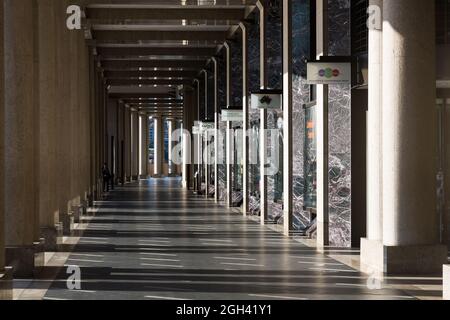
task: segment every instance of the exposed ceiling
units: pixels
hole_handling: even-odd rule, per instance
[[[86,28],[87,42],[96,49],[97,57],[104,72],[110,96],[122,100],[136,108],[152,113],[182,117],[182,101],[177,93],[184,86],[191,86],[213,56],[220,50],[225,40],[231,38],[238,28],[239,22],[243,20],[254,10],[256,0],[137,0],[130,1],[119,0],[94,0],[85,2]]]

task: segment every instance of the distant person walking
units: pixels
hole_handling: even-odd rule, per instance
[[[102,168],[103,186],[103,192],[109,192],[109,183],[111,178],[111,174],[106,162],[103,166]]]

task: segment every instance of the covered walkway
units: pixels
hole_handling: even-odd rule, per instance
[[[346,299],[450,299],[450,0],[0,0],[0,299]]]
[[[64,268],[55,268],[59,271],[55,280],[43,279],[32,284],[19,298],[37,298],[29,293],[47,283],[48,291],[42,290],[36,293],[46,299],[228,299],[413,299],[414,291],[408,281],[396,279],[382,290],[369,290],[368,276],[292,239],[269,229],[201,197],[196,196],[180,187],[180,180],[176,178],[143,180],[120,187],[110,193],[105,200],[97,202],[93,211],[83,218],[76,232],[81,236],[68,257],[60,252],[53,257],[51,265],[62,265],[65,258]],[[81,290],[69,290],[66,284],[68,276],[66,272],[69,265],[81,266]],[[423,284],[439,284],[439,279],[415,279]],[[396,285],[403,285],[406,290],[396,289]]]

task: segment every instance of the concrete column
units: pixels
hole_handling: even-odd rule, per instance
[[[317,246],[320,248],[329,244],[329,200],[328,196],[329,192],[329,179],[328,175],[329,167],[329,154],[328,139],[329,135],[328,102],[328,85],[317,85],[317,166]],[[316,22],[316,31],[317,59],[328,54],[328,5],[328,0],[316,0],[317,13]]]
[[[91,49],[89,53],[89,115],[89,148],[90,154],[89,163],[90,175],[89,179],[90,197],[89,205],[92,206],[93,202],[97,198],[97,194],[95,172],[95,121],[95,67],[94,50]]]
[[[266,132],[267,126],[267,109],[260,109],[260,126],[259,147],[260,169],[260,222],[263,226],[268,219],[267,196],[267,183],[266,168],[265,166],[267,158]],[[262,1],[258,1],[257,4],[260,15],[260,87],[263,89],[267,87],[268,81],[266,70],[267,65],[266,56],[266,49],[267,45],[266,40],[266,26],[267,14]]]
[[[383,0],[383,7],[383,103],[382,122],[382,145],[383,173],[382,177],[383,217],[383,245],[373,246],[372,251],[377,264],[372,268],[390,274],[414,274],[441,273],[443,264],[447,262],[447,247],[439,244],[439,220],[436,208],[436,169],[437,141],[435,131],[427,128],[436,128],[435,47],[435,17],[434,2],[426,2],[418,0]]]
[[[154,176],[157,177],[161,177],[163,173],[162,171],[163,169],[163,126],[162,117],[160,115],[153,117],[154,123]]]
[[[73,215],[75,210],[80,204],[80,198],[79,182],[81,178],[80,171],[80,158],[79,160],[80,149],[79,113],[80,111],[79,104],[80,97],[79,94],[79,81],[78,79],[81,66],[79,63],[79,53],[78,30],[73,30],[69,32],[69,65],[67,66],[70,79],[70,94],[69,98],[70,108],[70,113],[66,115],[69,119],[69,128],[66,129],[70,131],[69,153],[70,161],[68,165],[71,174],[71,178],[69,182],[70,186],[69,203],[69,212]]]
[[[242,162],[243,168],[243,198],[242,213],[245,217],[247,215],[249,207],[249,139],[246,132],[249,130],[249,114],[248,97],[249,93],[248,78],[248,31],[245,23],[240,23],[240,27],[242,31],[242,77],[243,81],[242,86],[243,86],[242,91],[243,95],[242,99],[243,107],[243,130],[242,148],[243,158]]]
[[[139,172],[138,174],[139,168],[138,164],[139,162],[139,156],[138,152],[139,144],[139,121],[138,116],[139,118],[138,112],[134,109],[131,115],[131,157],[132,173],[132,177],[133,181],[138,179]]]
[[[14,267],[15,276],[32,277],[35,266],[35,255],[36,243],[39,239],[39,213],[35,199],[37,186],[36,179],[36,134],[35,127],[38,116],[38,105],[34,94],[36,89],[35,82],[36,71],[34,57],[36,53],[34,49],[35,19],[33,1],[29,0],[19,2],[8,0],[4,2],[4,12],[5,30],[4,34],[5,74],[5,141],[8,141],[8,148],[5,158],[5,184],[9,187],[5,188],[5,209],[7,225],[5,229],[6,241],[6,262]]]
[[[61,235],[62,230],[59,226],[58,205],[58,201],[56,185],[58,177],[56,168],[57,164],[57,157],[56,153],[58,132],[57,131],[57,113],[58,103],[56,97],[57,77],[56,42],[56,21],[54,1],[48,0],[38,1],[38,48],[39,66],[38,75],[39,79],[38,83],[39,105],[39,190],[39,213],[41,230],[41,234],[45,241],[45,247],[46,251],[56,251],[58,243],[61,239]]]
[[[84,179],[85,201],[85,210],[89,205],[89,201],[91,192],[90,175],[90,163],[92,156],[90,145],[90,88],[93,84],[89,81],[90,79],[90,53],[89,55],[90,48],[85,44],[84,39],[84,35],[82,32],[80,35],[82,40],[84,44],[80,50],[82,51],[83,55],[83,76],[80,81],[82,81],[83,94],[84,98],[83,115],[83,120],[84,125],[83,129],[84,133],[84,156],[83,154],[84,162]]]
[[[293,144],[292,137],[292,120],[293,116],[292,109],[292,3],[288,0],[283,0],[283,92],[283,134],[284,138],[283,151],[283,205],[284,217],[283,221],[284,225],[284,234],[288,236],[293,229],[293,171],[293,153],[292,148]]]
[[[139,117],[140,128],[139,131],[140,132],[139,143],[140,147],[139,154],[140,163],[139,164],[140,170],[139,175],[141,179],[146,179],[148,175],[147,165],[148,163],[148,137],[147,139],[148,133],[148,116],[145,114],[140,114]]]
[[[176,124],[174,119],[170,119],[168,123],[168,170],[169,176],[174,176],[177,174],[176,170],[176,166],[173,162],[173,155],[174,141],[172,141],[173,133],[176,129]]]
[[[226,201],[227,207],[231,207],[232,205],[233,182],[232,178],[233,160],[233,146],[234,136],[232,130],[232,122],[227,120],[226,127],[226,134],[225,153],[226,169]],[[229,43],[225,42],[226,56],[226,102],[227,106],[230,106],[231,100],[231,48]]]
[[[4,132],[5,124],[5,105],[4,96],[2,93],[0,96],[0,230],[3,230],[0,233],[0,300],[12,300],[13,296],[12,283],[12,269],[5,266],[5,235],[3,231],[5,228],[5,211],[4,202],[5,182],[4,178],[5,168],[4,164],[5,148]],[[4,89],[4,47],[0,45],[0,87]],[[3,0],[0,3],[0,43],[3,44],[4,36],[4,15]]]
[[[127,182],[131,181],[131,112],[130,107],[129,105],[125,105],[124,127],[125,129],[125,148],[124,152],[125,158],[125,181]]]
[[[443,270],[443,299],[446,300],[450,300],[450,265],[444,265]]]
[[[0,93],[0,230],[3,230],[0,233],[0,274],[3,274],[5,265],[5,235],[3,231],[5,228],[5,211],[4,202],[5,182],[4,178],[5,174],[5,163],[4,159],[5,155],[5,142],[4,138],[5,118],[5,106],[4,95]],[[4,47],[3,44],[0,48],[0,87],[3,88],[5,84],[4,79]],[[4,15],[3,8],[4,4],[1,0],[0,7],[0,43],[4,44],[3,43],[4,39]],[[0,290],[0,299],[2,296]],[[0,280],[1,281],[2,277],[1,275]]]
[[[361,264],[369,266],[376,264],[376,261],[371,261],[373,253],[371,242],[377,242],[374,244],[378,246],[382,244],[383,235],[382,178],[382,110],[383,106],[382,101],[382,88],[383,84],[382,80],[383,36],[382,28],[369,29],[369,75],[367,129],[367,239],[361,239]],[[370,10],[380,10],[382,13],[383,0],[369,0],[369,6],[377,6]]]

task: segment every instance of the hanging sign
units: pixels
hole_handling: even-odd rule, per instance
[[[242,106],[229,106],[225,109],[222,109],[221,114],[222,115],[221,120],[224,121],[243,121],[243,110]]]
[[[307,84],[351,84],[351,63],[345,62],[307,62]]]
[[[282,105],[282,90],[259,90],[261,91],[252,92],[251,97],[251,109],[280,109]]]
[[[214,124],[216,124],[212,121],[202,121],[204,122],[200,122],[200,128],[201,132],[206,132],[204,131],[208,130],[214,129]]]

